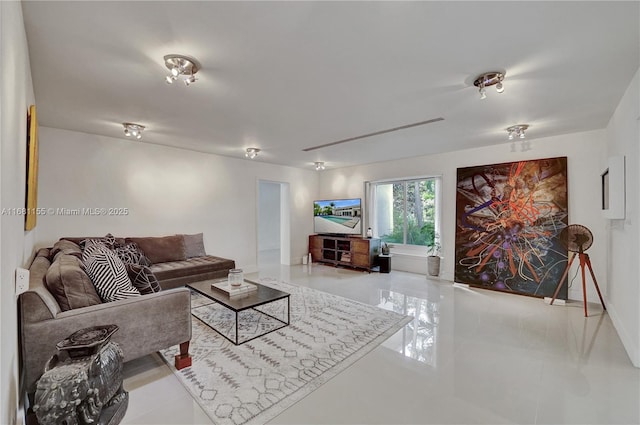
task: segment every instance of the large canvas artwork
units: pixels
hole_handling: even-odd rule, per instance
[[[560,241],[560,233],[567,225],[567,157],[552,158],[461,168],[457,170],[455,270],[455,281],[489,289],[540,297],[552,296],[567,263],[567,249]],[[567,287],[565,284],[557,298],[567,299]]]

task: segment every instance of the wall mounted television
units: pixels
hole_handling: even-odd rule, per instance
[[[319,234],[342,235],[362,235],[362,221],[361,198],[353,198],[351,199],[336,199],[318,200],[314,201],[314,232]]]

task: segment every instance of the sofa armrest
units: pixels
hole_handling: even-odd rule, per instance
[[[53,319],[27,323],[23,321],[21,332],[21,346],[25,376],[25,387],[29,393],[34,390],[36,381],[41,375],[47,361],[56,351],[56,344],[77,330],[92,326],[115,324],[120,328],[111,339],[120,345],[124,353],[124,361],[128,361],[168,347],[189,341],[191,337],[191,324],[190,291],[186,288],[177,288],[139,297],[65,311],[59,314]]]

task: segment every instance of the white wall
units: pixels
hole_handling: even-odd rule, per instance
[[[640,290],[639,286],[640,268],[640,251],[639,247],[640,229],[638,220],[640,216],[640,202],[639,198],[640,174],[638,170],[640,166],[640,71],[638,71],[627,90],[610,121],[606,129],[607,149],[606,156],[624,155],[626,163],[626,199],[625,220],[608,220],[609,236],[607,243],[609,262],[607,272],[609,284],[608,293],[608,309],[611,317],[627,351],[635,366],[640,368]]]
[[[1,138],[0,161],[0,209],[9,208],[25,207],[26,155],[26,131],[27,113],[29,105],[35,103],[30,68],[27,45],[20,2],[9,2],[1,1],[0,6],[0,73],[2,80],[0,88],[0,130]],[[3,214],[0,219],[0,392],[0,423],[4,424],[15,423],[18,401],[18,364],[17,305],[15,293],[15,268],[27,266],[32,251],[34,235],[38,227],[30,232],[24,232],[24,216],[18,215]]]
[[[145,236],[203,232],[206,251],[211,254],[234,259],[238,267],[251,271],[257,268],[257,191],[259,179],[290,183],[291,221],[291,256],[295,264],[307,250],[307,237],[312,231],[312,204],[319,183],[316,171],[274,165],[243,159],[237,159],[127,140],[43,127],[40,133],[40,206],[48,208],[128,208],[129,212],[127,216],[104,216],[49,214],[40,218],[37,246],[48,246],[63,236],[103,235],[110,232],[117,236],[141,235]]]
[[[456,190],[456,169],[461,167],[532,159],[568,156],[569,222],[583,224],[594,233],[595,244],[589,251],[600,288],[606,292],[607,285],[606,272],[606,234],[605,223],[600,210],[600,175],[601,159],[604,154],[604,130],[599,130],[534,140],[530,139],[531,150],[524,152],[511,152],[510,144],[505,141],[493,146],[354,167],[326,171],[320,174],[321,198],[342,197],[364,197],[363,181],[372,181],[384,179],[442,175],[442,225],[441,232],[444,259],[441,268],[441,278],[453,281],[454,265],[454,251]],[[393,256],[392,268],[426,273],[426,257],[409,257]],[[569,291],[569,299],[583,300],[579,277]],[[599,302],[592,284],[588,282],[589,300]],[[576,271],[572,270],[570,276]]]

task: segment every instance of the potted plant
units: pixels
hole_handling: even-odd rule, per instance
[[[427,258],[428,274],[430,276],[439,276],[440,271],[441,253],[441,247],[439,234],[436,233],[432,242],[428,247],[428,254]]]

